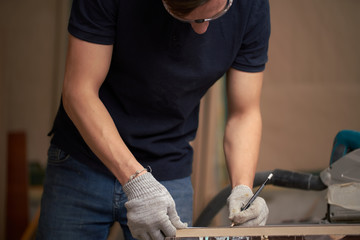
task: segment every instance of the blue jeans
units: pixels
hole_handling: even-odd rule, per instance
[[[44,186],[44,190],[41,203],[41,212],[36,240],[37,239],[53,239],[80,240],[84,239],[89,240],[94,239],[95,240],[107,239],[110,228],[116,220],[119,222],[123,230],[124,234],[126,240],[134,239],[131,234],[127,226],[126,209],[124,205],[127,200],[121,185],[117,180],[103,164],[98,161],[89,159],[88,162],[79,161],[53,145],[49,147],[48,156],[48,161]],[[187,178],[161,182],[168,190],[174,199],[177,211],[182,221],[187,222],[190,227],[192,220],[192,207],[193,191],[190,177]]]

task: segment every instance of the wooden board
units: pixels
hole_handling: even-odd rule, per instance
[[[349,235],[345,236],[331,235],[320,235],[322,236],[317,235],[313,236],[308,235],[304,236],[260,236],[238,237],[202,237],[169,237],[165,239],[167,240],[358,240],[360,239],[360,235],[354,236]]]
[[[176,237],[166,238],[168,240],[238,240],[242,239],[251,240],[263,239],[276,240],[296,240],[300,239],[307,240],[313,240],[317,239],[326,240],[331,240],[360,239],[360,225],[351,224],[343,225],[331,225],[333,224],[326,225],[321,224],[317,225],[304,225],[272,226],[256,227],[212,228],[190,228],[179,230],[177,230]]]

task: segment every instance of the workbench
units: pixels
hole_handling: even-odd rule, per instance
[[[318,224],[316,225],[291,225],[285,226],[281,225],[277,226],[243,227],[206,228],[190,228],[177,230],[176,237],[169,237],[165,240],[356,240],[360,240],[360,225],[354,224],[341,224],[337,225],[331,224]]]

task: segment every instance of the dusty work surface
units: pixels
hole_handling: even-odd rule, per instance
[[[238,237],[187,237],[180,237],[166,238],[166,240],[359,240],[360,235],[354,236],[344,236],[332,235],[312,236],[306,235],[308,236],[260,236]]]
[[[280,226],[249,227],[219,228],[190,228],[179,230],[177,232],[176,237],[171,238],[167,238],[167,240],[235,240],[246,239],[250,240],[261,239],[277,240],[286,239],[306,239],[312,240],[316,239],[327,240],[327,239],[331,240],[360,239],[360,225],[351,224],[337,225],[320,225],[296,225]]]

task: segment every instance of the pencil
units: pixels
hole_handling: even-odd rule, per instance
[[[244,207],[241,208],[241,211],[243,211],[249,208],[249,207],[257,197],[265,186],[269,180],[273,177],[273,173],[270,173],[266,180],[264,182],[251,198],[249,200]],[[232,227],[236,224],[232,223],[231,226]]]

